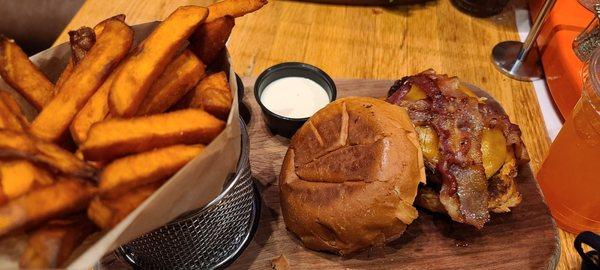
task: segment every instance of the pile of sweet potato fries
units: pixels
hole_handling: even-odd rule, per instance
[[[114,227],[180,169],[199,154],[225,127],[232,103],[232,96],[226,74],[214,64],[223,52],[236,18],[259,9],[266,4],[266,0],[226,0],[207,7],[193,6],[179,7],[155,28],[138,47],[133,46],[134,32],[125,22],[125,15],[118,15],[103,21],[92,28],[84,27],[70,32],[71,58],[55,84],[31,61],[13,40],[0,35],[0,76],[40,113],[29,123],[12,93],[0,89],[0,238],[23,230],[30,236],[19,265],[29,268],[51,268],[63,266],[75,249],[92,233]]]

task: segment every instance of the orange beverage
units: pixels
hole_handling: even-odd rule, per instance
[[[551,146],[550,151],[539,172],[537,178],[553,217],[561,228],[572,233],[578,233],[582,231],[589,231],[600,232],[600,50],[596,50],[583,73],[583,87],[582,96]]]

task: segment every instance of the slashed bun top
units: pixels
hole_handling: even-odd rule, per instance
[[[293,137],[282,166],[279,182],[283,216],[288,229],[299,237],[307,248],[328,251],[343,255],[396,239],[417,216],[417,210],[412,206],[419,182],[425,179],[423,160],[416,133],[406,111],[402,108],[374,98],[358,97],[348,97],[336,101],[319,111],[304,124]]]

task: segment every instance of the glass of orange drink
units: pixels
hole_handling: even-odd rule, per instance
[[[583,88],[582,95],[569,118],[565,122],[557,137],[552,144],[548,155],[537,175],[537,178],[547,204],[559,227],[572,233],[578,233],[582,231],[589,231],[600,232],[600,50],[596,50],[583,71]]]

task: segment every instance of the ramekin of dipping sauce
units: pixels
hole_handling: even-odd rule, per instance
[[[332,79],[322,70],[314,66],[305,63],[295,62],[286,62],[271,67],[262,72],[255,82],[254,89],[255,98],[261,109],[265,117],[265,121],[272,132],[290,138],[312,115],[332,101],[336,99],[337,93],[335,85]]]

